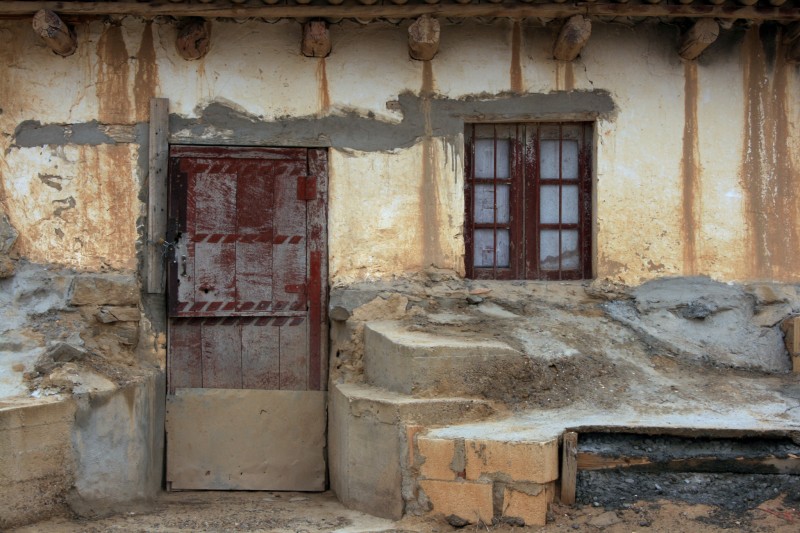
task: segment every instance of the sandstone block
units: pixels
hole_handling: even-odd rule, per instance
[[[465,441],[466,461],[466,480],[477,480],[484,474],[492,476],[499,474],[513,481],[524,481],[538,483],[545,483],[556,480],[558,476],[558,439],[540,442],[509,442],[477,439]]]
[[[98,321],[103,323],[124,322],[135,322],[140,320],[140,313],[138,307],[130,306],[104,306],[99,309],[95,315]]]
[[[421,436],[417,439],[419,454],[425,459],[420,468],[420,474],[422,478],[437,480],[446,480],[451,481],[456,479],[458,474],[453,468],[454,462],[458,462],[455,457],[455,441],[448,439],[444,439],[428,438]],[[463,456],[460,461],[463,465]]]
[[[0,279],[8,278],[14,275],[16,271],[16,266],[14,261],[8,257],[0,254]]]
[[[552,482],[546,485],[538,485],[531,487],[527,487],[523,490],[517,490],[507,486],[504,491],[503,508],[502,513],[503,517],[521,519],[526,526],[544,526],[546,522],[547,509],[554,493],[553,484]]]
[[[472,523],[482,521],[486,524],[491,524],[493,516],[493,487],[491,483],[484,483],[460,481],[419,480],[420,488],[424,491],[432,505],[432,512],[446,516],[454,515]]]
[[[139,302],[139,291],[136,279],[133,274],[88,274],[75,277],[72,287],[70,303],[76,306],[95,305],[136,306]]]

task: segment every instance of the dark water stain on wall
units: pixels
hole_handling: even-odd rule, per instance
[[[693,275],[698,272],[697,257],[697,235],[701,228],[700,216],[702,192],[701,185],[697,111],[698,101],[698,80],[697,63],[693,61],[685,61],[684,66],[685,85],[684,102],[684,128],[682,146],[681,175],[682,179],[682,215],[683,271],[684,275]]]
[[[318,83],[318,91],[319,109],[321,114],[326,114],[330,108],[330,101],[329,88],[326,69],[326,58],[322,58],[318,60],[316,75]]]
[[[774,26],[763,27],[756,25],[747,31],[742,47],[745,121],[742,169],[743,188],[746,194],[745,210],[748,221],[748,248],[751,252],[750,276],[754,278],[768,278],[786,281],[800,279],[800,272],[796,267],[800,237],[798,230],[797,193],[793,183],[792,147],[789,134],[789,121],[787,105],[787,80],[789,68],[785,61],[784,45],[780,43],[782,32]],[[776,46],[772,62],[768,62],[763,40],[775,40]]]
[[[510,68],[510,87],[512,92],[519,94],[524,92],[524,85],[522,76],[521,55],[522,44],[521,29],[521,25],[519,20],[515,20],[513,24],[512,33],[512,39],[511,50],[512,52]]]
[[[774,248],[774,274],[783,279],[798,279],[798,260],[800,256],[800,217],[798,211],[798,185],[800,184],[793,163],[793,151],[798,149],[796,142],[792,142],[790,127],[789,109],[788,102],[795,96],[788,93],[788,75],[793,68],[786,63],[786,52],[782,37],[782,31],[778,30],[776,37],[775,69],[771,91],[772,103],[768,119],[775,123],[775,194],[774,219],[776,223],[771,226],[770,246]]]
[[[99,105],[98,114],[99,121],[105,123],[128,123],[130,106],[128,91],[129,80],[128,63],[128,55],[121,28],[118,24],[112,24],[104,31],[99,40],[97,49],[98,63],[96,90]]]
[[[437,172],[440,166],[433,133],[433,126],[431,112],[431,99],[434,95],[435,89],[435,84],[431,60],[423,62],[422,84],[420,94],[423,119],[424,123],[424,135],[422,143],[422,177],[419,195],[420,211],[422,215],[421,220],[422,255],[424,268],[431,265],[437,266],[444,264],[439,235],[439,206],[440,202],[437,178]]]
[[[154,97],[158,83],[158,71],[153,38],[152,21],[148,21],[145,25],[143,31],[140,46],[136,56],[137,62],[134,83],[134,97],[137,121],[143,121],[148,120],[149,114],[149,105],[150,99]]]

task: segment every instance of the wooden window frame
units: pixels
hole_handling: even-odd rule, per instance
[[[592,260],[592,135],[594,124],[590,122],[522,122],[524,123],[467,124],[465,134],[465,262],[467,277],[474,279],[498,279],[567,280],[590,279],[593,273]],[[577,269],[562,268],[559,260],[559,269],[542,269],[540,262],[540,234],[541,230],[577,231],[579,255]],[[559,222],[547,224],[541,222],[539,191],[543,185],[563,186],[573,184],[578,185],[578,220],[575,224],[562,222],[561,194],[559,194]],[[498,222],[479,224],[475,222],[475,186],[481,184],[494,184],[495,211],[497,206],[497,184],[510,184],[509,221],[506,225]],[[476,229],[494,229],[495,244],[498,230],[509,231],[509,266],[497,266],[496,244],[493,267],[476,267],[474,253]],[[477,139],[494,139],[494,178],[475,177],[475,148]],[[542,140],[559,140],[559,170],[557,179],[541,178],[540,157]],[[578,144],[578,180],[565,180],[561,169],[563,144],[564,140],[576,140]],[[508,183],[497,176],[497,153],[498,129],[509,139],[509,179]],[[559,248],[562,238],[559,232]],[[487,131],[493,132],[489,138]],[[553,131],[558,132],[553,139]]]

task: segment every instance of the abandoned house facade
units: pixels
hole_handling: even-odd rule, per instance
[[[0,528],[26,523],[70,508],[83,515],[100,514],[155,497],[160,490],[333,490],[346,505],[384,517],[429,513],[488,523],[504,516],[543,525],[549,501],[575,499],[574,440],[582,431],[687,432],[718,438],[753,434],[800,440],[800,411],[786,411],[800,396],[790,385],[799,351],[792,318],[800,312],[800,4],[795,0],[664,0],[575,3],[503,0],[265,0],[142,2],[0,2],[0,453]],[[693,378],[694,396],[673,385]]]

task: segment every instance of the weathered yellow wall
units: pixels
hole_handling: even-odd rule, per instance
[[[326,59],[303,58],[299,53],[300,26],[293,22],[214,22],[210,55],[200,61],[184,62],[173,48],[176,30],[172,24],[125,18],[117,26],[97,21],[78,26],[78,54],[63,60],[35,40],[27,23],[0,22],[0,91],[1,201],[21,235],[17,251],[35,261],[56,262],[83,268],[130,268],[135,262],[141,162],[136,144],[18,148],[11,146],[14,129],[24,120],[63,124],[86,123],[132,124],[145,121],[150,96],[169,97],[171,112],[186,117],[198,117],[209,103],[219,102],[259,120],[355,114],[399,125],[403,114],[386,104],[405,92],[451,99],[559,91],[608,90],[617,110],[596,121],[596,275],[633,283],[664,275],[705,274],[724,280],[767,279],[798,281],[799,233],[800,105],[795,97],[800,87],[798,68],[784,64],[775,27],[729,30],[694,65],[682,62],[675,51],[678,30],[673,26],[643,24],[634,28],[596,23],[589,44],[573,64],[554,62],[550,55],[556,28],[514,22],[443,24],[441,50],[428,69],[407,57],[405,25],[343,23],[331,27],[333,53]],[[371,151],[332,148],[329,229],[331,282],[342,282],[403,274],[431,265],[463,271],[463,136],[437,134],[437,118],[428,116],[427,130],[402,148]],[[68,198],[74,198],[75,207],[61,209]]]
[[[462,206],[464,201],[462,182],[463,160],[460,154],[450,154],[444,142],[426,141],[395,154],[371,154],[331,151],[329,232],[331,245],[330,256],[330,272],[333,279],[369,279],[379,275],[421,270],[432,265],[449,266],[461,271],[463,245],[460,236],[463,226]]]
[[[135,265],[136,221],[141,206],[137,198],[139,185],[135,174],[136,150],[133,144],[82,146],[75,145],[14,149],[8,155],[3,169],[5,201],[14,225],[21,231],[16,246],[20,254],[36,262],[64,264],[84,269],[98,269],[103,267],[133,269]]]

